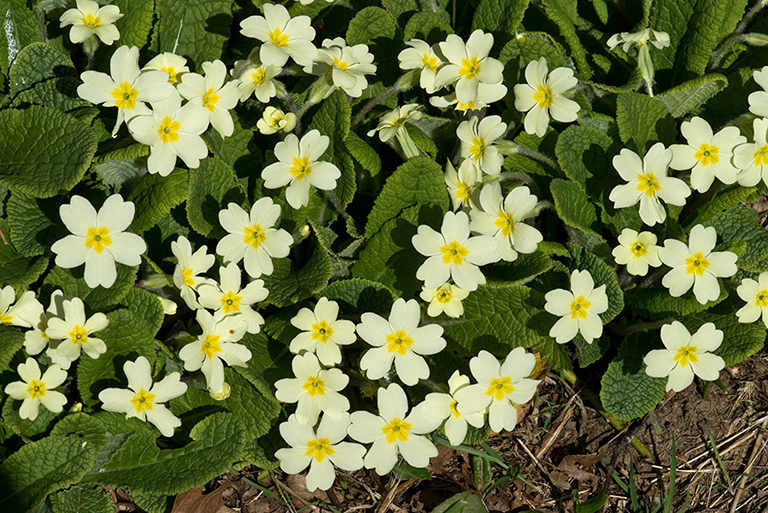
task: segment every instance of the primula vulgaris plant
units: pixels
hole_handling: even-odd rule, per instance
[[[607,414],[625,422],[651,411],[667,393],[709,380],[763,348],[768,320],[768,234],[749,207],[768,187],[768,72],[764,25],[752,21],[763,5],[745,0],[713,0],[705,7],[724,14],[714,28],[701,1],[673,0],[571,3],[511,0],[238,2],[191,0],[35,3],[13,0],[4,23],[14,34],[0,57],[0,385],[5,392],[1,419],[0,510],[25,511],[49,500],[58,512],[86,502],[94,512],[113,508],[101,486],[124,488],[147,511],[164,511],[165,497],[202,484],[235,465],[307,473],[308,488],[329,489],[337,473],[366,468],[385,475],[400,463],[425,468],[440,442],[481,444],[493,430],[515,432],[547,366],[598,391]],[[684,8],[692,13],[690,24],[679,26],[669,13]]]

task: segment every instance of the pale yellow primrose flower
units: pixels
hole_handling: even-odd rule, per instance
[[[758,281],[747,278],[743,279],[741,283],[737,288],[737,293],[742,300],[746,301],[746,305],[736,312],[740,323],[753,323],[761,317],[764,324],[768,327],[768,272],[764,272],[759,275]]]
[[[72,43],[82,43],[95,34],[105,45],[112,45],[120,36],[118,29],[114,26],[114,22],[123,17],[118,6],[108,5],[101,7],[93,0],[76,0],[77,7],[65,11],[60,18],[60,28],[72,25],[69,36]]]
[[[188,239],[182,235],[175,241],[171,243],[171,251],[177,259],[177,264],[174,270],[173,279],[174,284],[180,291],[180,295],[190,309],[197,309],[201,307],[196,298],[196,291],[199,286],[205,283],[214,283],[212,279],[197,275],[207,272],[215,262],[215,256],[207,254],[207,246],[203,246],[193,253],[191,245]]]
[[[512,262],[517,259],[519,253],[529,254],[535,252],[539,243],[543,240],[542,234],[535,228],[524,222],[526,218],[531,216],[536,209],[538,198],[532,194],[527,186],[515,187],[504,199],[502,195],[500,183],[496,182],[483,186],[480,195],[480,205],[482,209],[471,209],[470,214],[471,218],[470,229],[475,233],[495,238],[498,242],[498,249],[503,260]]]
[[[177,87],[180,94],[187,100],[199,98],[213,128],[220,134],[222,138],[231,136],[234,130],[234,124],[229,110],[233,109],[238,103],[239,94],[237,90],[238,82],[232,81],[224,83],[227,77],[226,67],[222,61],[217,60],[212,62],[204,62],[202,66],[205,76],[194,73],[187,73],[181,77],[181,82]]]
[[[549,332],[549,336],[555,338],[556,342],[562,344],[574,339],[576,334],[580,332],[587,343],[591,343],[602,335],[603,325],[599,315],[608,309],[608,301],[604,285],[595,288],[593,278],[588,271],[574,270],[571,276],[571,291],[560,289],[550,290],[545,296],[545,311],[561,317],[553,326]]]
[[[693,291],[697,301],[702,304],[716,300],[720,294],[720,288],[717,278],[725,278],[733,276],[738,270],[736,265],[737,255],[729,251],[719,252],[713,252],[717,240],[716,228],[697,225],[692,228],[690,232],[688,245],[675,239],[665,239],[664,247],[659,250],[659,258],[666,265],[672,268],[662,279],[663,286],[667,287],[671,296],[678,297],[684,294],[693,286]]]
[[[742,144],[735,148],[733,161],[735,165],[740,171],[737,177],[738,183],[743,186],[753,186],[757,184],[762,180],[768,186],[768,119],[764,118],[760,118],[753,121],[754,135],[754,142]]]
[[[256,201],[251,208],[250,213],[246,213],[240,206],[234,203],[229,203],[228,207],[219,212],[219,221],[222,227],[230,233],[218,242],[216,252],[224,258],[225,263],[244,261],[245,270],[253,278],[258,278],[263,274],[268,275],[272,274],[273,270],[272,258],[283,258],[287,256],[293,241],[292,237],[286,230],[273,228],[280,215],[281,207],[273,202],[272,198],[264,197]]]
[[[12,286],[8,285],[0,291],[0,324],[18,326],[27,328],[36,326],[40,319],[43,313],[43,307],[35,297],[34,291],[24,291],[16,302],[16,291]]]
[[[420,104],[407,104],[388,112],[381,117],[377,127],[367,132],[368,137],[373,137],[378,131],[380,140],[384,142],[388,141],[397,135],[403,128],[406,122],[419,120],[422,117]]]
[[[186,64],[187,60],[183,57],[170,52],[164,52],[151,59],[142,69],[142,71],[153,70],[166,72],[169,75],[168,82],[178,87],[179,82],[183,75],[189,72],[189,68]]]
[[[479,204],[479,194],[482,183],[482,173],[474,164],[473,159],[464,159],[461,164],[457,173],[449,159],[446,164],[445,176],[445,180],[452,203],[453,210],[456,210],[464,206],[474,208]]]
[[[498,139],[506,132],[507,124],[502,122],[500,116],[493,115],[484,117],[480,122],[475,115],[468,120],[461,123],[457,129],[457,135],[461,142],[461,157],[471,159],[479,170],[489,175],[499,175],[503,164],[504,157],[493,144]]]
[[[365,468],[374,469],[378,475],[385,475],[392,470],[397,461],[399,452],[410,466],[423,469],[429,464],[430,458],[437,456],[438,452],[433,443],[423,435],[432,431],[439,426],[440,421],[426,416],[421,408],[414,408],[408,415],[408,401],[405,393],[399,385],[393,383],[386,388],[378,388],[377,399],[379,416],[365,411],[356,411],[351,414],[351,424],[348,429],[349,436],[362,443],[373,443],[366,455],[364,461]]]
[[[135,116],[128,123],[129,130],[135,140],[150,147],[150,155],[147,161],[149,173],[167,176],[173,171],[178,157],[190,168],[197,168],[201,159],[207,157],[208,149],[201,136],[209,124],[209,110],[203,107],[202,97],[196,97],[181,107],[181,96],[176,91],[163,101],[152,102],[152,111],[149,115]]]
[[[306,480],[307,490],[312,491],[317,489],[326,490],[332,486],[335,479],[335,466],[348,471],[353,471],[361,469],[366,449],[360,444],[341,441],[347,436],[347,430],[350,424],[349,413],[336,417],[324,415],[315,431],[312,426],[299,421],[295,415],[291,415],[286,422],[281,423],[279,428],[282,437],[291,447],[282,448],[275,452],[275,457],[279,459],[281,469],[288,474],[297,474],[310,467]]]
[[[431,46],[423,40],[417,39],[411,39],[405,43],[411,47],[401,51],[398,55],[399,65],[402,70],[420,69],[420,87],[430,94],[434,93],[436,89],[435,84],[435,80],[438,69],[443,63],[436,51],[437,45]]]
[[[36,355],[43,351],[49,343],[53,343],[46,331],[48,327],[48,321],[53,318],[64,318],[64,313],[63,304],[64,298],[63,293],[60,289],[56,289],[51,294],[49,307],[44,313],[41,309],[37,322],[33,322],[32,327],[34,329],[25,332],[25,338],[24,347],[27,353],[31,355]],[[5,288],[2,293],[5,294]]]
[[[262,135],[271,135],[281,130],[286,133],[290,132],[295,128],[297,119],[296,115],[290,112],[286,114],[283,111],[269,105],[265,110],[262,119],[257,120],[257,127]]]
[[[612,252],[616,263],[627,266],[627,270],[630,274],[638,276],[645,276],[649,269],[649,265],[655,267],[661,266],[661,262],[658,256],[659,246],[657,246],[657,238],[655,234],[646,231],[638,233],[638,232],[629,228],[624,228],[618,238],[619,245],[614,248]]]
[[[112,133],[114,138],[122,123],[137,115],[149,115],[151,112],[144,102],[157,102],[165,99],[175,92],[174,87],[168,83],[168,73],[160,71],[141,71],[138,65],[139,49],[135,47],[121,46],[115,52],[110,61],[110,75],[92,70],[86,71],[81,74],[82,84],[77,88],[77,92],[80,97],[95,104],[101,104],[107,107],[118,107],[117,120]]]
[[[274,78],[282,72],[282,67],[269,64],[262,64],[258,55],[258,48],[254,48],[250,53],[247,59],[236,61],[234,67],[229,74],[238,81],[237,89],[240,96],[240,101],[245,101],[253,94],[261,103],[268,103],[272,97],[284,94],[285,89],[281,82]]]
[[[470,293],[449,282],[444,284],[437,288],[430,288],[424,287],[420,295],[421,299],[429,303],[427,314],[431,317],[435,317],[443,313],[451,317],[457,318],[464,314],[464,309],[461,301],[467,298]]]
[[[146,244],[140,236],[125,232],[133,220],[135,207],[132,202],[126,201],[117,193],[108,198],[97,213],[89,201],[78,195],[72,196],[70,203],[61,205],[60,210],[60,217],[67,228],[72,234],[55,242],[51,249],[56,254],[55,265],[64,268],[74,268],[85,264],[84,276],[87,286],[94,288],[100,285],[106,288],[113,286],[117,275],[115,262],[130,266],[135,266],[141,263],[141,254],[146,251]]]
[[[307,16],[298,16],[292,19],[285,7],[268,3],[263,5],[264,16],[251,16],[241,21],[241,33],[247,37],[255,38],[263,42],[259,50],[260,61],[264,64],[283,67],[290,56],[298,64],[302,66],[311,66],[317,55],[317,50],[312,41],[315,36],[315,30],[311,25],[311,19]]]
[[[406,302],[403,298],[398,298],[393,304],[388,320],[372,312],[362,313],[361,322],[356,327],[359,336],[374,347],[365,353],[360,362],[361,369],[366,372],[367,378],[373,380],[382,378],[390,371],[393,361],[398,376],[405,385],[416,385],[420,379],[427,379],[430,374],[430,369],[422,355],[433,355],[443,350],[447,342],[442,338],[443,328],[435,323],[419,327],[421,311],[416,300],[412,299]]]
[[[241,289],[241,271],[237,264],[231,262],[228,266],[219,268],[220,283],[213,282],[201,284],[197,290],[199,294],[199,303],[204,307],[218,312],[222,312],[224,316],[242,316],[242,320],[247,323],[247,332],[254,334],[260,332],[260,325],[265,324],[262,316],[252,308],[254,304],[267,298],[269,292],[264,286],[264,281],[259,279],[251,281]]]
[[[177,371],[170,373],[157,383],[153,383],[150,365],[146,357],[140,356],[134,362],[126,361],[123,368],[128,382],[128,389],[108,388],[100,392],[98,397],[103,404],[102,408],[107,411],[126,413],[126,418],[135,417],[143,421],[148,421],[156,426],[162,435],[168,437],[173,436],[174,429],[181,426],[181,421],[163,404],[174,398],[181,396],[187,391],[187,385],[180,381],[180,375]]]
[[[542,57],[537,61],[531,61],[526,67],[525,72],[526,84],[518,84],[514,86],[515,100],[515,108],[522,112],[527,112],[524,122],[524,126],[527,133],[543,137],[546,132],[550,117],[561,122],[572,122],[577,119],[580,108],[578,103],[564,96],[576,87],[578,80],[574,77],[572,69],[563,67],[557,68],[548,74],[547,61]]]
[[[23,400],[19,413],[20,418],[33,421],[37,418],[40,404],[53,413],[61,413],[67,401],[65,396],[60,392],[53,390],[64,382],[68,375],[59,365],[53,364],[42,375],[38,363],[30,356],[25,363],[20,364],[17,368],[18,373],[22,380],[9,383],[5,388],[5,393],[15,400]]]
[[[755,115],[763,117],[768,117],[768,66],[764,66],[762,69],[753,71],[753,77],[755,81],[763,90],[754,92],[748,96],[749,110]]]
[[[610,49],[614,49],[618,44],[622,44],[622,48],[624,52],[628,52],[630,48],[634,45],[639,48],[643,46],[647,43],[651,43],[658,49],[662,49],[670,45],[670,40],[669,36],[666,32],[658,31],[648,28],[634,33],[624,32],[615,34],[607,41],[607,45]]]
[[[468,386],[470,382],[469,378],[456,370],[448,380],[449,393],[431,393],[427,395],[424,401],[417,406],[425,415],[445,423],[443,429],[451,445],[455,446],[464,442],[469,424],[476,428],[484,427],[485,413],[484,409],[465,415],[458,411],[458,402],[456,395],[458,391]]]
[[[709,123],[699,117],[694,117],[690,121],[682,122],[681,131],[688,144],[676,144],[669,147],[673,154],[670,164],[670,168],[680,170],[691,169],[691,186],[699,192],[706,192],[712,184],[715,178],[726,184],[733,184],[737,179],[737,169],[732,162],[733,152],[735,147],[746,142],[746,137],[742,136],[737,127],[725,127],[714,135]]]
[[[483,350],[470,360],[470,369],[478,384],[465,386],[456,391],[454,396],[457,401],[456,407],[459,413],[467,416],[488,409],[489,423],[492,430],[498,432],[505,429],[511,431],[516,426],[518,418],[515,404],[523,404],[531,400],[540,381],[528,378],[536,365],[536,357],[518,346],[509,353],[502,364],[490,353]]]
[[[713,323],[703,324],[692,336],[683,324],[678,321],[674,321],[661,327],[661,339],[666,349],[651,350],[643,359],[646,366],[645,372],[652,377],[669,377],[666,386],[666,391],[672,390],[679,392],[688,387],[692,382],[695,375],[706,381],[713,381],[718,379],[720,370],[724,368],[725,364],[723,358],[710,353],[722,345],[723,332],[715,328]]]
[[[285,194],[287,201],[292,208],[298,209],[308,204],[311,185],[322,190],[333,190],[336,186],[336,182],[341,175],[340,170],[332,163],[319,160],[325,152],[331,140],[317,130],[311,130],[300,139],[295,134],[289,134],[284,141],[278,142],[273,150],[279,162],[271,164],[262,170],[261,176],[264,180],[264,187],[272,189],[287,186]]]
[[[291,320],[291,324],[302,331],[291,341],[289,350],[296,355],[302,352],[315,353],[322,364],[328,366],[340,364],[342,357],[339,345],[349,345],[356,341],[355,327],[354,323],[348,320],[338,319],[339,309],[338,303],[321,296],[313,311],[308,308],[303,308]]]
[[[691,193],[690,188],[680,179],[667,176],[668,168],[673,156],[672,151],[660,143],[656,143],[648,151],[642,160],[634,151],[624,148],[613,159],[613,166],[622,178],[629,183],[614,187],[609,196],[610,200],[614,202],[614,208],[626,208],[640,202],[639,214],[644,223],[649,226],[664,222],[666,218],[666,209],[661,205],[660,200],[673,205],[682,206],[686,204],[686,199]]]
[[[55,349],[49,348],[48,355],[64,369],[68,369],[72,362],[76,361],[81,355],[81,350],[90,357],[96,359],[107,350],[106,344],[99,338],[92,336],[93,332],[102,331],[110,324],[105,314],[98,312],[86,319],[84,304],[80,298],[76,297],[70,300],[64,300],[62,305],[64,312],[63,318],[51,318],[48,322],[47,335],[54,340],[61,340]]]
[[[252,355],[248,347],[235,343],[242,338],[248,326],[240,316],[232,316],[224,317],[220,310],[215,316],[202,309],[197,311],[196,319],[203,331],[196,341],[187,344],[179,351],[179,356],[184,362],[184,368],[188,371],[195,371],[199,369],[205,374],[208,389],[212,391],[220,390],[224,382],[224,362],[232,366],[245,367]]]
[[[322,369],[316,356],[312,353],[294,356],[292,363],[292,368],[295,378],[285,378],[275,382],[276,391],[275,396],[279,401],[286,403],[298,403],[295,414],[298,421],[314,426],[321,412],[325,416],[340,417],[351,408],[348,399],[338,392],[345,388],[349,382],[349,377],[338,368]]]
[[[359,44],[352,46],[347,46],[344,38],[338,37],[332,40],[328,39],[324,40],[313,65],[304,67],[305,73],[310,73],[324,77],[327,83],[341,89],[348,95],[356,98],[361,96],[363,91],[369,86],[365,75],[375,74],[377,69],[373,63],[374,57],[368,50],[368,46],[364,44]],[[333,89],[328,89],[326,96],[331,93]]]

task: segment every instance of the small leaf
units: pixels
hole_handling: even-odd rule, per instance
[[[134,202],[136,214],[131,224],[132,231],[140,234],[152,227],[162,218],[169,213],[171,209],[186,200],[189,192],[189,179],[188,172],[183,169],[176,168],[169,175],[164,177],[157,174],[146,175],[139,181],[137,185],[131,188],[125,200]]]
[[[381,171],[381,159],[376,151],[362,139],[353,132],[349,132],[344,142],[348,151],[361,166],[371,174],[371,176],[375,176]]]
[[[26,46],[19,51],[10,68],[9,76],[10,80],[10,94],[15,95],[21,91],[28,89],[36,84],[45,80],[57,77],[76,76],[76,71],[69,57],[56,48],[47,43],[41,42],[36,42]]]
[[[666,145],[675,140],[677,136],[677,129],[674,121],[664,105],[661,101],[643,94],[635,93],[620,93],[617,98],[617,122],[621,139],[626,144],[632,141],[635,149],[642,156],[653,143],[660,141]]]
[[[189,192],[186,204],[187,214],[190,226],[199,233],[206,236],[210,236],[217,232],[222,236],[225,232],[220,227],[218,219],[219,211],[226,208],[230,202],[241,204],[245,198],[245,194],[238,182],[233,169],[223,161],[215,157],[209,157],[201,161],[200,168],[189,170]]]
[[[232,0],[156,0],[155,11],[158,21],[155,27],[160,52],[172,52],[186,57],[199,66],[206,61],[220,59],[230,37],[232,22]]]
[[[698,112],[703,105],[728,85],[728,80],[725,76],[718,74],[709,74],[688,81],[655,96],[667,109],[672,116],[676,118],[684,116],[688,114]]]
[[[551,182],[550,187],[554,200],[556,211],[565,224],[576,229],[599,237],[599,235],[593,228],[593,224],[597,222],[597,216],[594,207],[577,183],[569,180],[556,179]]]
[[[358,12],[350,22],[346,35],[347,44],[351,46],[358,44],[367,44],[375,39],[380,38],[392,39],[395,35],[396,27],[395,22],[388,12],[379,7],[372,6],[365,8]]]

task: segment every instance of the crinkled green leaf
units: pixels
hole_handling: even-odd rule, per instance
[[[58,77],[75,76],[76,72],[70,58],[52,45],[42,42],[35,42],[21,49],[12,64],[9,71],[10,85],[10,94],[13,95],[47,79]]]
[[[331,264],[329,256],[318,243],[314,243],[310,258],[303,266],[299,267],[288,259],[273,259],[274,271],[271,275],[262,277],[269,292],[264,304],[273,304],[279,307],[283,307],[297,302],[317,293],[327,285],[331,274]]]
[[[642,156],[655,142],[660,141],[668,145],[677,138],[677,126],[664,105],[658,100],[644,94],[634,93],[620,93],[617,98],[617,122],[621,139],[627,145],[631,140],[635,145],[629,147]]]
[[[25,338],[24,333],[17,328],[9,327],[11,326],[0,325],[0,372],[4,372],[10,368],[10,363],[14,356],[21,348]]]
[[[396,27],[395,23],[391,15],[386,11],[380,7],[370,6],[360,10],[350,22],[348,28],[346,35],[347,44],[351,46],[358,44],[367,44],[378,38],[392,39],[395,35]]]
[[[125,198],[134,203],[136,211],[134,219],[131,225],[132,230],[140,234],[155,225],[157,221],[169,213],[172,208],[180,204],[186,199],[189,192],[189,176],[187,170],[176,168],[172,173],[164,177],[157,174],[145,175]]]
[[[586,57],[586,50],[580,40],[576,32],[577,25],[580,21],[576,12],[576,8],[577,0],[546,0],[543,2],[545,9],[546,15],[559,27],[561,35],[566,41],[571,50],[571,56],[576,63],[580,73],[585,80],[589,80],[592,76],[592,72]]]
[[[24,288],[38,279],[48,266],[49,257],[45,256],[27,257],[21,257],[11,244],[0,240],[0,286],[12,285],[15,288]],[[9,233],[9,229],[7,224],[4,220],[0,220],[0,231],[5,234]]]
[[[757,212],[744,206],[739,205],[703,222],[703,226],[711,226],[715,228],[718,235],[718,239],[723,241],[736,242],[742,241],[747,243],[746,251],[736,262],[739,268],[749,272],[758,273],[768,271],[768,233],[760,223]]]
[[[7,0],[3,5],[2,11],[3,39],[0,45],[0,73],[7,74],[10,66],[21,49],[30,44],[41,40],[40,26],[34,13],[27,5],[26,0]]]
[[[348,151],[359,164],[373,176],[377,175],[381,169],[381,159],[376,151],[366,142],[353,132],[349,132],[344,142]]]
[[[351,305],[355,311],[365,312],[372,311],[381,314],[387,314],[390,310],[392,304],[397,297],[395,293],[381,283],[358,278],[353,278],[346,280],[340,280],[331,283],[317,294],[319,296]]]
[[[553,260],[543,252],[538,251],[530,254],[519,254],[516,260],[512,262],[507,262],[501,261],[491,266],[483,268],[483,272],[489,282],[492,281],[503,282],[507,284],[524,284],[530,281],[537,276],[549,270],[553,264]]]
[[[668,317],[674,318],[703,312],[727,298],[729,293],[724,286],[720,286],[720,294],[718,298],[703,305],[696,300],[692,290],[680,297],[673,297],[669,295],[669,290],[661,285],[659,277],[659,283],[648,288],[634,291],[627,296],[627,304],[633,311],[654,319]],[[650,272],[654,272],[652,267]]]
[[[566,176],[581,187],[584,192],[590,194],[591,186],[599,186],[590,180],[596,176],[601,176],[609,172],[616,173],[613,169],[608,154],[609,148],[614,144],[614,140],[605,133],[590,127],[573,125],[565,129],[558,138],[555,150],[558,162]]]
[[[447,35],[454,33],[451,23],[450,15],[444,10],[439,10],[435,12],[431,10],[416,12],[408,21],[403,31],[403,40],[407,41],[414,38],[418,38],[430,42],[437,42],[444,41]]]
[[[589,234],[600,236],[592,226],[598,221],[594,206],[589,200],[577,183],[573,181],[560,179],[555,179],[550,183],[550,188],[554,201],[557,212],[560,217],[566,225]]]
[[[766,339],[766,326],[759,320],[752,323],[740,323],[737,316],[732,312],[722,316],[708,311],[695,316],[686,318],[681,321],[692,334],[696,332],[702,324],[709,322],[714,323],[717,329],[723,331],[723,342],[713,353],[723,358],[726,367],[737,365],[762,349]]]
[[[207,61],[220,59],[232,32],[232,0],[155,0],[155,10],[158,20],[155,28],[160,52],[172,52],[186,57],[198,66]]]
[[[124,184],[136,181],[148,173],[146,157],[135,158],[119,160],[112,159],[101,162],[94,165],[94,169],[99,178],[107,185],[120,189]],[[138,146],[147,147],[143,145],[133,145]]]
[[[226,381],[231,387],[231,396],[225,401],[227,407],[239,421],[247,438],[250,439],[257,438],[267,433],[281,412],[280,404],[272,393],[266,395],[257,389],[244,377],[232,369],[226,369]]]
[[[606,410],[620,420],[629,421],[639,417],[651,411],[661,400],[664,396],[667,378],[656,378],[648,376],[645,371],[646,366],[642,359],[650,350],[656,348],[656,343],[647,332],[645,334],[633,335],[625,339],[615,360],[610,363],[601,381],[601,387],[600,398]]]
[[[744,187],[736,184],[723,190],[719,190],[712,196],[708,198],[706,202],[699,206],[691,213],[691,217],[686,220],[685,224],[689,226],[704,223],[732,208],[736,207],[744,203],[750,203],[755,201],[760,197],[760,193],[756,187]]]
[[[382,0],[383,7],[396,19],[404,12],[420,10],[417,0]]]
[[[66,269],[59,267],[54,267],[45,278],[43,284],[51,289],[56,288],[61,288],[65,295],[81,298],[91,308],[97,311],[106,309],[120,302],[136,282],[137,271],[139,266],[130,267],[122,264],[116,264],[117,274],[114,284],[108,288],[98,286],[92,290],[86,283],[84,277],[84,266],[72,269]]]
[[[158,295],[152,293],[144,289],[134,287],[130,289],[120,302],[141,319],[148,329],[148,333],[152,336],[160,330],[165,316],[162,304]]]
[[[87,475],[84,482],[98,482],[107,486],[126,487],[135,491],[162,494],[174,494],[182,492],[191,487],[201,486],[214,477],[228,470],[233,462],[237,459],[243,442],[243,431],[238,419],[228,413],[218,413],[205,418],[194,427],[190,434],[193,441],[183,448],[162,450],[157,447],[154,433],[148,432],[136,433],[117,451],[101,472]]]
[[[233,169],[219,158],[209,157],[201,161],[200,168],[189,170],[189,194],[186,204],[187,214],[190,226],[196,231],[206,236],[210,236],[218,232],[220,236],[225,233],[220,227],[218,219],[219,211],[226,208],[230,202],[241,204],[245,198],[245,194],[239,184]]]
[[[555,370],[572,370],[573,366],[570,356],[563,345],[557,343],[551,338],[542,340],[537,346],[537,349],[545,358],[548,364]]]
[[[243,122],[235,111],[231,111],[233,122],[233,134],[224,138],[215,130],[208,130],[202,135],[214,155],[232,167],[237,174],[245,173],[253,174],[254,167],[258,166],[262,158],[261,152],[256,145],[252,128],[243,127]]]
[[[51,502],[54,513],[113,513],[115,509],[115,504],[105,490],[98,486],[94,485],[90,485],[78,484],[78,485],[52,495]]]
[[[7,511],[26,511],[41,502],[49,493],[78,482],[92,466],[97,449],[94,445],[75,436],[53,435],[23,446],[7,458],[0,466],[0,480],[3,484],[3,493],[0,497],[0,509]]]
[[[499,60],[505,64],[511,59],[519,57],[519,64],[520,78],[527,64],[542,57],[546,58],[549,71],[565,65],[565,53],[562,47],[548,34],[544,32],[523,32],[510,40],[502,49],[499,55]]]
[[[65,76],[50,79],[37,83],[33,86],[20,92],[14,99],[10,106],[16,108],[31,104],[53,107],[66,112],[81,107],[89,107],[91,103],[80,98],[76,90],[78,85],[82,83],[79,78],[71,76]]]
[[[587,343],[579,333],[573,341],[576,350],[580,368],[584,368],[594,363],[604,356],[610,347],[610,340],[607,336],[603,336],[591,343]]]
[[[667,90],[655,96],[667,109],[672,116],[676,118],[684,116],[691,113],[695,113],[711,98],[721,91],[728,85],[728,81],[725,76],[718,74],[708,74],[685,82],[673,88]]]
[[[154,11],[154,0],[114,0],[110,3],[119,7],[120,11],[124,16],[115,22],[115,26],[118,30],[120,34],[119,45],[135,46],[141,48],[147,44],[152,26],[152,22]]]
[[[426,155],[434,159],[437,157],[438,149],[433,139],[423,132],[419,127],[414,124],[406,124],[404,128],[408,133],[415,145]]]
[[[525,12],[531,0],[481,0],[475,12],[472,23],[472,30],[481,29],[487,32],[502,31],[502,32],[513,33],[521,23]]]
[[[431,159],[426,157],[415,157],[400,165],[387,180],[382,191],[376,199],[367,221],[365,233],[368,238],[374,234],[389,220],[397,216],[405,209],[415,204],[436,204],[445,212],[448,208],[449,199],[446,188],[444,174],[441,167]]]
[[[56,424],[51,432],[52,435],[74,435],[83,439],[94,446],[98,448],[102,447],[107,441],[106,429],[103,423],[93,417],[81,412],[77,412],[66,416]]]
[[[44,254],[56,240],[62,238],[61,230],[54,225],[53,220],[58,217],[59,199],[37,199],[22,193],[13,192],[6,206],[11,240],[20,255],[29,257]]]
[[[19,191],[35,197],[50,197],[71,189],[80,181],[88,168],[95,152],[97,143],[95,133],[84,123],[67,114],[49,107],[33,106],[23,110],[7,110],[0,112],[0,126],[4,127],[0,135],[0,184],[13,191]]]
[[[19,412],[22,402],[8,397],[3,405],[2,412],[3,422],[5,429],[18,435],[27,441],[30,437],[34,437],[48,431],[51,423],[57,415],[40,405],[38,416],[34,420],[26,419],[22,419]]]

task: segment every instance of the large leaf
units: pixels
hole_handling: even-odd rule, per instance
[[[676,118],[684,116],[690,113],[696,113],[705,103],[728,85],[728,81],[725,76],[718,74],[709,74],[688,81],[655,96],[667,109],[672,116]]]
[[[71,189],[82,179],[91,162],[97,146],[97,137],[88,125],[67,114],[49,107],[32,106],[23,110],[7,110],[0,112],[0,126],[4,127],[0,134],[0,185],[35,197],[47,198]]]
[[[358,278],[353,278],[348,280],[341,280],[331,283],[317,294],[319,296],[345,303],[353,307],[353,311],[362,312],[372,311],[384,315],[390,311],[392,304],[397,297],[395,293],[380,283]]]
[[[331,262],[328,253],[318,244],[311,244],[312,252],[308,260],[303,266],[299,267],[288,259],[273,260],[274,266],[273,274],[262,277],[269,294],[265,302],[279,307],[283,307],[297,302],[315,294],[321,290],[327,285],[331,275]]]
[[[626,144],[633,143],[635,147],[629,146],[642,156],[653,143],[660,141],[668,145],[675,140],[677,133],[677,127],[665,106],[658,100],[643,94],[635,93],[622,93],[617,96],[617,122],[621,139]]]
[[[19,192],[13,192],[6,206],[11,240],[19,254],[25,256],[34,256],[44,254],[55,241],[63,237],[61,230],[55,226],[54,221],[58,216],[59,199],[36,199]]]
[[[119,45],[135,46],[141,48],[147,44],[150,31],[152,27],[152,20],[154,12],[154,0],[114,0],[110,3],[119,7],[120,11],[125,15],[114,23],[120,34]]]
[[[545,0],[543,3],[547,16],[559,27],[561,35],[565,39],[571,50],[571,56],[575,60],[580,73],[585,80],[589,80],[592,75],[591,69],[586,59],[586,50],[580,40],[576,32],[577,25],[580,21],[576,9],[577,0]]]
[[[62,491],[52,496],[51,501],[54,513],[112,513],[115,509],[115,504],[105,490],[100,487],[93,485],[85,485],[81,483],[67,490]]]
[[[24,47],[18,54],[12,64],[9,72],[10,82],[10,91],[12,95],[29,88],[44,80],[56,77],[76,76],[76,72],[70,58],[59,50],[47,43],[37,42]]]
[[[232,0],[156,0],[155,10],[158,21],[155,26],[160,52],[171,52],[187,57],[198,66],[207,61],[212,61],[220,58],[230,37],[232,26]]]
[[[487,32],[500,31],[509,33],[513,33],[522,21],[525,12],[531,0],[481,0],[474,15],[472,23],[472,30],[481,29]]]
[[[363,9],[356,14],[349,24],[346,36],[347,44],[351,45],[363,44],[367,44],[377,38],[383,38],[392,39],[395,35],[396,25],[391,15],[386,11],[379,7],[371,6]]]
[[[564,223],[573,228],[600,237],[592,225],[597,222],[597,217],[594,206],[589,200],[577,183],[569,180],[555,179],[550,183],[550,188],[554,201],[557,212]]]
[[[190,226],[199,233],[206,236],[210,236],[215,233],[221,235],[225,233],[220,227],[218,219],[219,211],[227,208],[230,202],[241,204],[245,197],[245,192],[238,182],[233,169],[223,161],[215,157],[208,157],[202,161],[200,167],[189,171],[189,192],[186,204],[187,214]]]
[[[136,214],[131,225],[134,232],[141,233],[152,227],[162,218],[169,213],[172,208],[180,204],[187,198],[189,177],[187,170],[177,168],[169,175],[164,177],[157,174],[146,175],[131,190],[126,199],[135,203]]]
[[[731,242],[747,242],[746,252],[737,259],[737,266],[746,271],[756,273],[768,271],[768,233],[759,222],[758,215],[755,211],[746,207],[739,205],[701,223],[705,226],[711,226],[715,228],[720,240]]]

